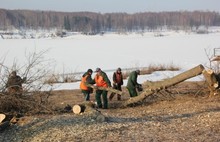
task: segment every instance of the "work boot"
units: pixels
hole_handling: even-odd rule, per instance
[[[102,108],[102,104],[97,106],[99,107],[97,108]]]

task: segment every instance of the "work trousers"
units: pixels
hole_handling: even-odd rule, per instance
[[[96,96],[95,96],[98,108],[102,108],[102,107],[105,109],[109,108],[108,107],[108,102],[107,95],[108,91],[102,90],[96,90]],[[102,101],[101,99],[102,97]],[[103,99],[103,103],[102,102]],[[103,104],[103,106],[101,105]]]
[[[137,88],[127,88],[129,92],[131,98],[132,97],[138,96],[136,89]]]

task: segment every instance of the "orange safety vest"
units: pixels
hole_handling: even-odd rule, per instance
[[[95,78],[96,86],[101,87],[108,87],[107,83],[106,83],[101,75],[96,75]]]
[[[80,85],[80,89],[85,90],[89,90],[87,86],[86,87],[86,82],[88,75],[87,75],[83,77],[82,77]]]

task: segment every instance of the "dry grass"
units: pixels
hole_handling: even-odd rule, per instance
[[[75,82],[80,81],[81,77],[80,75],[79,77],[79,73],[72,73],[68,74],[56,74],[58,75],[53,74],[44,78],[43,82],[47,84],[60,83]],[[140,69],[141,73],[141,75],[148,74],[150,74],[156,71],[169,71],[167,70],[171,71],[175,71],[180,70],[180,67],[177,66],[173,64],[170,64],[166,65],[162,64],[156,65],[152,64],[147,67],[138,68],[136,69]],[[129,70],[125,70],[121,72],[123,73],[123,79],[127,79],[127,78],[129,75],[131,71]]]
[[[156,65],[152,64],[147,67],[141,68],[140,69],[141,72],[140,73],[141,75],[150,74],[156,71],[177,71],[181,69],[181,68],[173,64],[170,64],[166,65],[162,64]],[[127,79],[127,78],[129,75],[131,71],[123,71],[123,78],[126,79]],[[137,69],[139,69],[138,67]]]
[[[80,78],[78,74],[77,75],[73,73],[70,74],[61,74],[63,75],[57,74],[58,75],[53,74],[44,78],[43,82],[46,84],[60,83],[64,83],[75,82],[80,81],[79,77]]]

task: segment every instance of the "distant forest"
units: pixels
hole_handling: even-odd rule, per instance
[[[47,29],[45,30],[56,29],[65,30],[69,31],[87,33],[93,33],[95,34],[103,32],[132,32],[151,31],[161,29],[165,27],[169,29],[180,30],[189,30],[193,28],[197,28],[200,26],[204,26],[208,27],[213,26],[220,26],[220,15],[218,12],[204,11],[185,11],[163,12],[146,12],[130,14],[126,13],[105,13],[105,14],[90,12],[67,12],[45,11],[17,10],[12,10],[0,9],[0,30],[9,30],[15,28],[19,30],[32,29],[36,30],[41,29]]]

